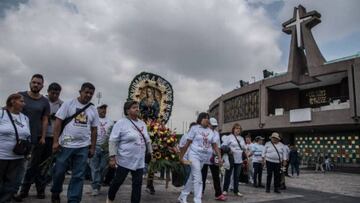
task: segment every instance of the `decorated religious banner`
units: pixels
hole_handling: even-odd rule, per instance
[[[128,99],[134,100],[139,102],[140,116],[147,125],[149,134],[152,144],[153,152],[151,161],[148,167],[148,181],[147,185],[152,184],[152,181],[154,172],[162,170],[172,171],[172,175],[177,174],[177,178],[182,177],[184,173],[183,168],[179,162],[178,150],[176,146],[178,142],[176,133],[167,127],[166,124],[170,118],[173,104],[173,90],[171,84],[162,77],[152,73],[142,72],[131,81],[129,89]],[[166,188],[170,179],[169,175],[167,173],[166,182]]]
[[[160,76],[152,73],[142,72],[135,77],[130,84],[128,98],[132,100],[138,101],[140,105],[140,112],[142,119],[146,120],[158,120],[162,123],[166,124],[170,118],[173,104],[173,90],[171,84],[166,80]]]

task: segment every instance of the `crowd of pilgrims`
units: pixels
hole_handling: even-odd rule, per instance
[[[139,116],[139,103],[135,101],[126,101],[123,106],[124,117],[115,122],[111,121],[106,115],[108,105],[103,103],[94,106],[91,102],[95,89],[94,85],[88,82],[82,84],[77,97],[64,102],[60,98],[62,87],[57,83],[51,83],[47,89],[47,95],[43,96],[40,92],[44,85],[44,77],[40,74],[36,74],[31,77],[28,90],[15,93],[8,96],[5,107],[0,110],[0,202],[22,202],[28,197],[31,186],[35,185],[37,199],[46,199],[45,189],[52,181],[50,198],[53,203],[60,202],[60,195],[63,189],[64,180],[66,175],[71,175],[67,193],[67,201],[73,203],[81,201],[85,176],[90,167],[92,195],[97,197],[102,186],[109,186],[105,202],[113,202],[120,187],[130,172],[132,177],[131,203],[140,203],[143,177],[145,169],[145,152],[152,153],[152,145],[146,124]],[[253,142],[250,135],[243,137],[241,125],[237,123],[233,125],[230,135],[219,135],[217,129],[218,124],[216,118],[210,118],[208,113],[203,112],[198,115],[196,122],[191,123],[189,130],[182,136],[178,145],[178,151],[181,162],[186,171],[183,189],[177,199],[181,203],[186,203],[188,195],[193,192],[194,203],[200,203],[205,189],[208,170],[210,168],[215,192],[214,198],[219,201],[226,201],[228,195],[243,196],[239,187],[239,181],[245,173],[246,181],[250,180],[254,187],[265,188],[265,192],[270,192],[272,178],[274,183],[273,189],[274,193],[280,193],[280,189],[285,186],[282,177],[282,166],[289,165],[289,155],[294,152],[281,142],[281,137],[275,131],[270,137],[270,141],[263,143],[264,138],[258,135]],[[155,194],[155,188],[152,182],[147,184],[146,189],[150,194]],[[262,171],[266,166],[267,176],[265,187],[262,183]],[[299,174],[298,165],[290,160],[293,170]],[[24,150],[30,146],[32,150]]]

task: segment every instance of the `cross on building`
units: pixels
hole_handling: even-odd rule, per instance
[[[300,48],[302,48],[302,36],[301,27],[301,23],[312,18],[314,16],[309,16],[301,18],[299,14],[299,8],[296,8],[296,14],[295,21],[289,24],[285,25],[286,28],[288,28],[295,25],[296,27],[297,46]]]

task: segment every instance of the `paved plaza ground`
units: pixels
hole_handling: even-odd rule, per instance
[[[283,203],[287,202],[296,203],[304,202],[341,203],[360,202],[360,175],[335,172],[325,173],[315,173],[312,171],[303,171],[299,178],[287,178],[286,181],[288,189],[279,194],[272,193],[265,193],[265,189],[254,188],[250,185],[240,184],[240,190],[244,197],[236,197],[231,194],[228,195],[227,203],[258,202],[273,203],[271,202]],[[168,189],[165,188],[165,181],[156,179],[155,183],[156,195],[149,195],[145,190],[145,185],[143,186],[142,197],[142,202],[153,203],[175,203],[182,188],[176,188],[170,185]],[[83,197],[83,202],[88,203],[100,203],[105,202],[108,187],[102,188],[100,195],[95,197],[91,196],[91,189],[90,182],[87,181],[84,188]],[[131,184],[130,174],[125,183],[120,189],[117,195],[115,202],[122,202],[126,203],[130,202]],[[215,203],[214,194],[210,174],[209,176],[206,189],[203,199],[203,203]],[[46,200],[39,200],[35,198],[36,193],[33,186],[30,195],[24,202],[37,202],[41,203],[50,202],[50,196],[48,192]],[[62,202],[66,202],[66,196],[67,184],[65,184],[62,196]],[[189,195],[188,202],[192,202],[192,196]],[[265,183],[266,173],[263,177]]]

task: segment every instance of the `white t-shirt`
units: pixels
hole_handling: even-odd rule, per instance
[[[6,110],[0,110],[0,160],[11,160],[24,158],[24,156],[22,155],[17,155],[13,153],[13,149],[16,143],[16,137],[15,130],[7,113]],[[30,136],[29,123],[28,117],[21,113],[17,114],[11,114],[12,116],[18,132],[19,138],[20,139],[30,140]]]
[[[262,153],[264,149],[264,145],[261,145],[257,143],[253,144],[252,143],[251,149],[250,149],[253,155],[252,154],[252,159],[253,163],[261,163],[262,161]]]
[[[147,126],[143,121],[139,119],[136,121],[132,120],[134,123],[141,131],[145,137],[146,143],[145,142],[141,134],[131,122],[128,118],[123,118],[116,122],[114,126],[110,135],[110,142],[118,142],[118,148],[116,157],[116,161],[118,165],[131,170],[136,170],[145,167],[145,154],[146,148],[145,144],[147,143],[151,143],[151,141],[147,131]]]
[[[215,130],[213,131],[214,133],[214,138],[216,143],[219,148],[220,148],[221,144],[220,143],[220,137],[219,133]],[[212,149],[211,152],[209,150],[209,157],[211,157],[207,160],[206,160],[205,164],[209,164],[207,165],[213,164],[210,160],[214,153],[215,154],[217,153],[211,148]]]
[[[63,131],[59,140],[59,144],[64,147],[69,148],[80,148],[88,146],[91,144],[91,127],[97,127],[99,124],[99,118],[98,113],[94,105],[90,105],[86,110],[81,113],[75,118],[71,120],[71,122],[66,125]],[[63,104],[57,112],[56,117],[62,120],[71,116],[76,113],[76,111],[81,109],[86,105],[80,103],[77,98],[69,101],[64,102]]]
[[[107,141],[108,141],[110,134],[110,129],[113,124],[113,120],[112,122],[109,118],[104,117],[106,118],[99,118],[99,126],[97,128],[97,140],[96,144],[98,145],[102,145]]]
[[[234,158],[234,163],[239,164],[243,162],[242,157],[243,150],[245,150],[246,149],[245,142],[242,136],[239,135],[235,137],[233,134],[231,134],[227,136],[227,137],[224,141],[222,145],[230,147],[231,150],[233,154]],[[236,140],[236,139],[240,142],[241,148]]]
[[[284,145],[285,155],[287,155],[283,158],[286,160],[290,159],[289,158],[290,149],[289,149],[288,145]]]
[[[187,138],[187,133],[184,133],[179,142],[179,147],[182,148],[186,145],[188,139]],[[189,160],[188,154],[189,150],[189,148],[185,153],[183,159],[188,160]]]
[[[271,142],[272,141],[269,141],[265,144],[264,149],[262,155],[266,160],[275,163],[280,163],[280,161],[286,160],[286,154],[284,146],[281,142],[277,142],[279,143],[275,144],[276,150]],[[278,151],[278,153],[277,153],[276,148]],[[279,161],[279,157],[280,155],[280,159]],[[279,156],[278,154],[279,153]]]
[[[200,125],[196,125],[192,127],[188,133],[188,140],[192,140],[192,144],[190,146],[190,152],[191,156],[195,156],[199,159],[205,162],[210,159],[212,152],[212,144],[216,143],[218,141],[215,139],[215,135],[213,131],[209,128],[205,128]]]

